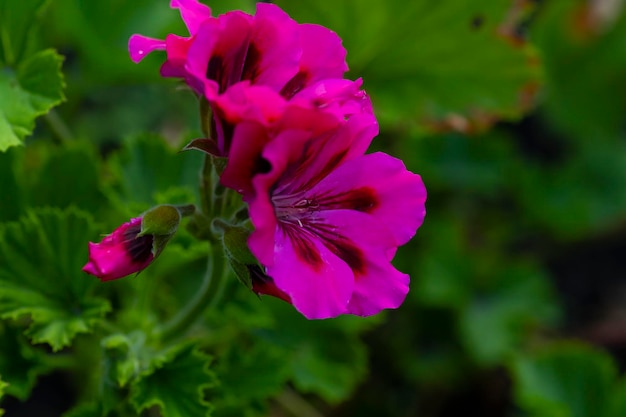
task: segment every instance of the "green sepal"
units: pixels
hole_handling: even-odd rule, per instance
[[[258,261],[250,251],[247,242],[251,232],[248,228],[241,226],[234,226],[221,221],[213,223],[222,231],[222,244],[225,256],[240,282],[250,289],[252,288],[251,276],[249,266],[258,266]]]
[[[160,205],[145,212],[142,217],[141,230],[138,236],[142,236],[147,234],[151,234],[157,236],[172,236],[176,231],[181,219],[181,214],[173,205]]]

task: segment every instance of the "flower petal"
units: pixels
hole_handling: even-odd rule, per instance
[[[194,35],[197,33],[200,26],[203,22],[211,17],[211,11],[209,7],[195,0],[170,0],[170,7],[174,9],[179,9],[182,18],[189,31],[190,35]]]
[[[300,26],[276,5],[265,3],[257,3],[250,43],[242,76],[242,80],[248,80],[254,84],[264,85],[278,91],[298,72],[300,59],[302,55],[298,33]]]
[[[309,224],[304,218],[302,221],[305,228],[309,227],[330,251],[337,256],[350,267],[354,274],[355,286],[348,309],[348,313],[360,315],[370,315],[375,314],[386,308],[397,308],[403,301],[408,291],[409,276],[394,269],[390,261],[389,250],[395,247],[396,243],[395,239],[387,227],[376,218],[367,213],[349,209],[321,210],[311,216],[315,219]]]
[[[130,37],[128,46],[130,57],[133,62],[138,63],[150,53],[155,50],[166,50],[166,41],[135,34]]]
[[[294,194],[306,191],[322,180],[344,162],[362,155],[378,132],[378,125],[374,116],[366,114],[360,114],[352,117],[337,128],[323,132],[312,138],[298,149],[293,150],[291,173],[281,184],[277,184],[276,192],[283,194]],[[323,119],[323,113],[316,112],[319,119]],[[295,155],[299,159],[294,159]]]
[[[307,192],[307,197],[315,200],[322,210],[337,210],[350,209],[365,212],[381,221],[395,237],[395,246],[403,245],[413,236],[422,223],[425,215],[426,190],[420,176],[407,170],[402,161],[383,153],[377,152],[349,161],[342,165],[332,172],[318,185]],[[363,195],[363,190],[370,190],[370,197]]]
[[[346,308],[353,292],[354,284],[354,275],[346,263],[342,261],[325,247],[322,243],[301,231],[284,229],[280,227],[276,229],[274,251],[275,261],[273,266],[267,268],[268,275],[272,276],[277,287],[289,296],[294,307],[306,317],[310,319],[320,319],[338,316],[346,313]],[[311,251],[317,254],[323,261],[314,265],[303,260],[306,254],[301,251]]]

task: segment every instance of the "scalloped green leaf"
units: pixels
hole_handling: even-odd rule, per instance
[[[511,29],[515,15],[512,3],[493,0],[480,2],[447,0],[438,1],[420,0],[408,2],[400,0],[375,0],[364,3],[360,0],[295,2],[280,0],[276,2],[300,22],[319,23],[336,31],[342,38],[347,51],[352,77],[363,77],[365,88],[372,97],[377,114],[382,122],[409,123],[421,128],[437,129],[448,128],[465,131],[471,130],[474,124],[491,123],[498,119],[514,119],[520,116],[532,102],[529,98],[540,83],[541,71],[535,51],[526,43],[504,33]]]
[[[285,361],[288,361],[292,381],[300,391],[316,393],[330,403],[337,403],[348,398],[358,384],[366,375],[368,367],[366,346],[358,335],[382,319],[381,315],[365,319],[361,317],[344,316],[329,320],[308,320],[294,310],[292,306],[279,300],[268,297],[261,300],[271,307],[279,325],[265,334],[267,338],[285,350]]]
[[[39,23],[37,18],[39,17],[49,2],[48,0],[23,0],[19,1],[9,0],[0,0],[0,34],[0,68],[4,65],[13,65],[23,59],[31,50],[33,46],[33,34]]]
[[[214,401],[216,417],[235,416],[240,416],[244,414],[248,416],[258,414],[251,414],[251,409],[260,409],[258,415],[267,415],[268,411],[265,402],[282,391],[290,375],[290,364],[285,359],[285,353],[281,348],[256,340],[246,347],[244,343],[237,344],[220,355],[215,370],[220,382],[216,388],[210,391],[211,397]]]
[[[18,63],[15,69],[8,67],[0,67],[0,151],[4,151],[13,146],[21,145],[24,138],[32,133],[37,117],[47,113],[51,108],[61,103],[64,99],[63,89],[64,82],[61,70],[62,57],[52,50],[43,50]]]
[[[34,348],[28,343],[18,329],[7,325],[0,325],[0,376],[10,385],[5,389],[6,394],[13,396],[21,400],[26,400],[37,381],[38,376],[48,373],[51,369],[46,363],[44,355],[42,351]]]
[[[548,347],[528,355],[516,358],[512,364],[514,380],[515,398],[517,405],[535,417],[620,417],[618,404],[614,402],[618,395],[624,397],[623,384],[618,384],[616,367],[609,355],[592,347],[581,344],[561,344]]]
[[[155,406],[159,408],[163,417],[209,416],[212,408],[211,404],[205,400],[204,391],[216,384],[216,378],[214,374],[209,368],[211,357],[201,352],[192,345],[183,345],[170,349],[166,354],[154,359],[150,367],[139,376],[131,385],[131,394],[130,401],[138,413]]]
[[[97,238],[96,229],[90,216],[78,210],[39,209],[28,212],[17,222],[6,223],[0,229],[0,317],[14,319],[29,315],[31,322],[25,333],[35,343],[48,343],[55,351],[69,345],[76,334],[89,332],[111,308],[108,301],[92,294],[96,281],[81,271],[88,258],[87,243]]]

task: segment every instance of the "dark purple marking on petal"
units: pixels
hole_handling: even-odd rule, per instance
[[[270,172],[272,168],[271,163],[265,158],[261,156],[259,156],[255,162],[254,170],[253,174],[265,174]]]
[[[210,59],[207,66],[206,78],[217,82],[219,86],[219,92],[220,94],[224,92],[227,86],[227,80],[224,76],[223,65],[223,57],[217,55],[213,55]]]
[[[323,261],[318,250],[312,241],[307,231],[298,225],[288,224],[284,224],[284,230],[293,245],[294,251],[300,259],[302,261],[310,266],[314,271],[318,272],[322,269]]]
[[[129,227],[123,232],[125,248],[130,257],[134,263],[142,263],[148,260],[152,253],[153,243],[153,235],[136,236],[141,232],[141,224],[138,223]]]
[[[260,71],[259,65],[261,60],[261,54],[259,50],[254,43],[250,43],[247,51],[245,60],[241,80],[249,80],[252,85],[258,76]]]
[[[368,187],[359,188],[339,193],[326,196],[317,196],[314,200],[318,206],[325,210],[343,209],[354,210],[366,213],[371,213],[377,207],[379,203],[375,189]]]
[[[308,190],[320,182],[342,163],[348,153],[349,149],[346,148],[341,150],[330,158],[324,167],[317,172],[300,185],[296,191]],[[314,159],[318,157],[318,153],[317,148],[308,146],[304,151],[301,159],[298,165],[298,168],[294,174],[294,178],[298,178],[304,175],[302,171],[306,170]]]
[[[308,72],[302,70],[289,80],[284,86],[279,93],[288,100],[290,99],[297,93],[304,88],[309,80],[310,76]]]
[[[325,247],[342,260],[351,268],[356,275],[362,275],[366,274],[367,264],[363,251],[353,242],[347,238],[337,233],[335,225],[313,224],[304,219],[297,224],[291,223],[283,223],[284,231],[288,236],[294,248],[295,252],[301,261],[311,266],[314,271],[319,272],[322,268],[324,262],[318,250],[312,240],[316,238],[320,240]]]
[[[324,245],[333,253],[345,262],[353,271],[357,275],[365,275],[367,263],[363,251],[352,241],[336,232],[336,227],[332,225],[322,224],[316,224],[314,227],[314,233],[322,240]]]

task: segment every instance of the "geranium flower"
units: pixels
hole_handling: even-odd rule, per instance
[[[339,37],[329,29],[313,24],[298,24],[276,5],[264,3],[257,3],[255,16],[238,11],[233,11],[212,18],[210,8],[194,0],[171,0],[170,7],[178,9],[189,31],[189,38],[170,34],[164,41],[134,34],[129,40],[129,50],[132,61],[138,62],[154,50],[166,50],[167,58],[161,69],[161,74],[166,77],[184,78],[193,90],[211,100],[237,82],[247,80],[252,84],[268,86],[289,99],[305,88],[321,80],[329,78],[342,78],[348,68],[345,60],[346,52]]]
[[[248,242],[250,250],[264,267],[269,280],[262,281],[256,292],[276,295],[276,289],[307,318],[327,318],[342,314],[371,315],[387,308],[396,308],[402,303],[408,291],[409,277],[392,266],[391,261],[397,249],[413,236],[424,219],[426,191],[420,177],[408,171],[401,161],[383,153],[363,154],[379,130],[375,119],[371,114],[357,114],[345,121],[314,108],[303,108],[290,103],[278,120],[266,125],[253,121],[240,121],[234,128],[229,159],[221,180],[225,185],[241,192],[249,205],[250,218],[254,228]]]

